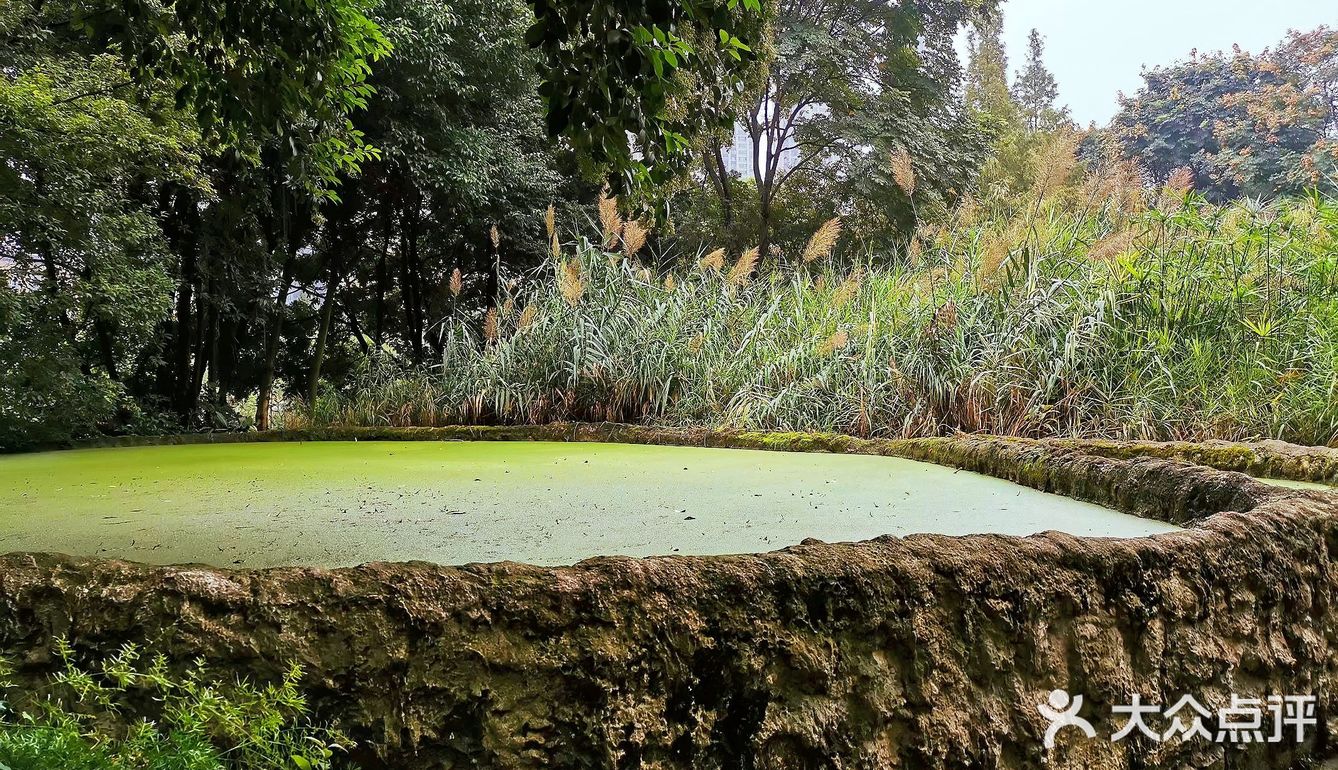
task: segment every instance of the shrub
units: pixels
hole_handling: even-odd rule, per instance
[[[298,770],[329,769],[336,754],[348,744],[339,733],[310,724],[298,683],[302,672],[294,665],[280,683],[258,687],[244,681],[222,682],[214,678],[200,660],[182,676],[173,676],[162,656],[143,662],[139,648],[129,645],[91,670],[76,666],[70,646],[58,641],[57,648],[65,668],[41,691],[22,692],[8,679],[12,669],[0,665],[0,768],[11,770]],[[17,694],[19,702],[10,705],[3,697]]]

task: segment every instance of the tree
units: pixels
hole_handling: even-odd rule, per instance
[[[21,68],[0,81],[0,305],[0,446],[31,440],[56,440],[110,421],[129,406],[123,381],[128,361],[141,354],[171,300],[170,253],[159,223],[152,195],[166,184],[205,189],[208,183],[196,174],[201,150],[194,122],[176,112],[169,97],[160,93],[139,99],[114,87],[128,76],[118,57],[103,55],[87,58],[30,51],[10,60]]]
[[[1044,40],[1037,29],[1032,29],[1029,38],[1028,55],[1026,65],[1017,75],[1012,93],[1028,129],[1033,132],[1053,130],[1069,122],[1066,109],[1057,109],[1058,87],[1056,79],[1044,64]]]
[[[729,116],[713,113],[713,107],[726,101],[724,95],[739,86],[754,52],[737,33],[738,24],[761,9],[761,0],[666,0],[649,3],[626,3],[613,0],[530,0],[536,17],[525,38],[540,52],[541,94],[546,102],[549,133],[567,138],[576,151],[596,165],[611,170],[614,190],[625,191],[671,180],[688,160],[690,150],[703,128],[722,123]],[[702,63],[714,64],[731,60],[734,65],[714,72],[702,82],[718,96],[702,101],[699,112],[671,114],[671,104],[686,91],[687,82],[676,74],[703,74]],[[717,46],[728,55],[726,60],[700,55],[688,40]]]
[[[1335,146],[1334,94],[1337,90],[1338,33],[1322,28],[1309,33],[1295,34],[1280,47],[1255,56],[1237,48],[1230,54],[1193,55],[1186,61],[1144,72],[1144,85],[1135,96],[1123,99],[1121,109],[1110,129],[1126,156],[1139,162],[1159,185],[1184,168],[1193,174],[1193,187],[1219,202],[1244,195],[1269,197],[1297,193],[1313,185],[1333,189],[1338,152]]]
[[[940,206],[968,187],[983,157],[988,138],[955,94],[962,76],[953,41],[976,4],[962,0],[922,0],[892,4],[877,0],[781,0],[774,19],[775,54],[745,118],[753,149],[753,176],[758,202],[757,243],[765,256],[770,252],[777,203],[792,183],[812,190],[837,209],[859,206],[868,215],[869,236],[887,241],[903,236],[913,224],[915,209]],[[892,159],[910,157],[918,185],[898,184]]]
[[[542,211],[590,189],[575,182],[572,148],[583,149],[591,168],[635,183],[656,178],[674,168],[677,146],[712,121],[681,107],[681,93],[730,94],[752,54],[740,31],[758,0],[639,9],[608,1],[565,3],[536,22],[524,0],[383,0],[263,0],[220,10],[199,1],[124,3],[107,0],[19,0],[0,4],[0,373],[0,445],[106,430],[165,429],[159,415],[181,427],[239,427],[230,404],[256,395],[256,423],[263,428],[281,383],[317,396],[322,379],[337,378],[351,355],[373,350],[426,366],[441,352],[440,321],[488,303],[546,252]],[[624,144],[600,156],[586,130],[608,107],[608,134]],[[596,76],[571,74],[598,60],[608,65]],[[603,20],[615,20],[610,35],[587,33]],[[636,125],[641,133],[630,145],[622,128]],[[535,50],[522,37],[533,25]],[[545,119],[560,139],[545,137]],[[548,104],[538,93],[547,76]]]
[[[363,106],[369,90],[365,82],[371,63],[389,52],[385,39],[364,12],[362,0],[258,0],[247,4],[246,11],[215,12],[202,2],[156,3],[110,2],[106,0],[55,0],[48,2],[21,2],[1,45],[9,50],[36,41],[57,48],[80,47],[121,56],[129,73],[125,80],[104,86],[107,92],[158,81],[174,93],[179,108],[189,108],[206,135],[224,146],[251,146],[274,138],[288,147],[288,170],[294,181],[316,191],[327,190],[340,173],[354,172],[371,151],[348,123],[348,115]]]
[[[1003,28],[1001,14],[979,13],[973,17],[967,40],[969,57],[965,83],[965,99],[968,107],[979,112],[988,114],[1005,123],[1011,123],[1018,118],[1018,108],[1008,84],[1008,58],[1002,38]]]

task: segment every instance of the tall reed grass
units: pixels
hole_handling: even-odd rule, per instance
[[[967,204],[950,223],[921,230],[902,255],[836,262],[829,255],[840,225],[829,222],[814,239],[822,253],[758,265],[756,250],[741,255],[703,254],[678,271],[654,274],[609,239],[559,244],[546,276],[488,313],[485,334],[476,318],[447,319],[442,326],[446,355],[430,370],[409,370],[386,358],[367,361],[347,390],[325,394],[300,417],[318,424],[421,425],[608,421],[915,437],[966,431],[1013,435],[1203,440],[1271,437],[1309,444],[1338,444],[1338,202],[1317,197],[1268,205],[1248,201],[1219,208],[1176,190],[1149,209],[1120,184],[1090,181],[1058,196],[1044,190],[1028,205],[987,209]]]

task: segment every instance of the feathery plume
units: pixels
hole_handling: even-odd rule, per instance
[[[839,238],[841,230],[841,221],[839,217],[833,217],[821,225],[810,238],[802,255],[803,262],[807,264],[830,256]]]
[[[845,348],[849,342],[849,333],[844,329],[840,329],[831,337],[820,343],[817,348],[817,354],[821,357],[828,357]]]
[[[1129,251],[1133,246],[1137,236],[1136,230],[1127,229],[1108,236],[1090,248],[1088,252],[1088,258],[1095,261],[1108,261],[1120,257]]]
[[[705,271],[720,272],[723,268],[724,264],[725,250],[722,248],[711,252],[700,260],[698,267]]]
[[[628,220],[623,227],[622,237],[624,252],[628,258],[635,256],[645,244],[648,236],[648,229],[638,220]]]
[[[610,248],[615,245],[622,231],[623,225],[622,219],[618,212],[618,202],[616,198],[606,195],[602,195],[598,203],[598,210],[606,248]]]
[[[903,147],[892,154],[891,167],[893,178],[897,186],[909,197],[913,197],[917,182],[912,160],[909,152]]]
[[[575,307],[579,302],[584,293],[585,286],[581,266],[578,260],[573,259],[564,261],[559,265],[558,274],[559,291],[570,306]]]
[[[545,213],[545,224],[547,236],[551,240],[556,234],[556,213],[555,206],[551,202]]]
[[[728,275],[728,281],[731,285],[740,286],[747,284],[756,268],[760,255],[759,247],[752,247],[742,253]]]
[[[1172,173],[1163,189],[1160,203],[1162,209],[1170,209],[1181,203],[1194,188],[1195,173],[1189,166],[1182,166]]]
[[[520,316],[517,323],[517,329],[522,330],[530,326],[536,319],[538,310],[537,305],[531,304],[525,307]]]
[[[490,227],[490,239],[494,250],[498,250],[500,243],[500,233],[497,226],[495,224]]]
[[[856,270],[836,288],[832,298],[832,304],[836,307],[842,307],[857,295],[864,279],[864,272],[862,266]]]
[[[486,341],[491,343],[497,341],[499,334],[498,325],[498,314],[496,308],[489,308],[485,316],[483,326],[483,334]]]
[[[462,274],[459,268],[455,268],[451,274],[448,287],[450,292],[453,297],[459,297],[463,287]]]
[[[1037,172],[1033,190],[1038,200],[1043,200],[1066,186],[1077,165],[1077,153],[1080,137],[1076,132],[1067,132],[1057,136],[1037,151],[1036,164]]]

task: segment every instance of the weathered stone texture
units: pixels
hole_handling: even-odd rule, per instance
[[[605,558],[557,569],[508,564],[456,567],[421,564],[375,564],[341,570],[166,568],[30,554],[0,556],[0,647],[32,679],[53,671],[49,640],[66,634],[83,654],[102,654],[130,639],[183,659],[203,655],[219,670],[275,677],[290,659],[306,666],[313,705],[363,744],[358,757],[366,768],[697,768],[787,770],[805,768],[1287,768],[1327,755],[1338,720],[1334,547],[1338,533],[1338,494],[1275,489],[1240,475],[1156,458],[1090,454],[1080,447],[995,439],[874,442],[832,437],[769,437],[760,434],[652,433],[643,429],[567,427],[492,437],[577,437],[897,454],[966,468],[1188,526],[1184,532],[1132,540],[1084,539],[1053,533],[1028,538],[918,536],[846,545],[812,543],[769,554],[733,557]],[[1227,749],[1207,742],[1169,743],[1064,740],[1048,757],[1040,742],[1046,723],[1035,708],[1056,686],[1086,695],[1085,714],[1106,738],[1121,726],[1110,719],[1110,707],[1139,692],[1146,701],[1170,703],[1187,693],[1218,706],[1231,695],[1318,694],[1322,725],[1306,746]]]

